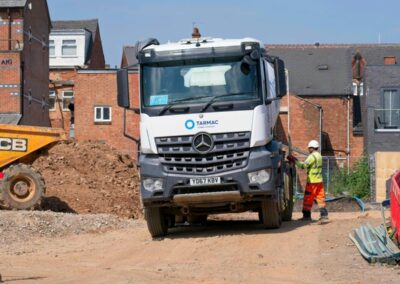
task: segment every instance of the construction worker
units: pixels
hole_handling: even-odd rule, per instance
[[[323,180],[322,173],[322,156],[318,151],[319,147],[319,143],[315,140],[311,140],[308,145],[308,149],[310,154],[304,162],[300,162],[296,157],[292,156],[288,156],[288,161],[295,163],[298,168],[307,170],[307,182],[305,191],[304,195],[303,208],[303,216],[302,220],[311,221],[311,209],[315,198],[319,207],[320,215],[320,221],[322,222],[328,219],[328,212],[326,208],[325,201],[325,196]]]

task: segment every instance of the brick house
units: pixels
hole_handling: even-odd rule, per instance
[[[139,115],[131,111],[127,111],[117,105],[117,85],[116,70],[107,69],[109,70],[78,70],[75,80],[75,106],[75,138],[78,140],[102,141],[108,144],[122,152],[130,155],[135,159],[137,156],[137,140],[139,137]],[[132,70],[129,74],[131,101],[133,107],[139,107],[139,96],[138,73]]]
[[[288,129],[290,129],[293,146],[303,152],[307,152],[307,142],[312,139],[320,140],[322,155],[349,159],[362,156],[363,142],[362,136],[353,122],[358,117],[359,110],[354,110],[354,95],[352,75],[352,49],[345,47],[338,47],[327,45],[275,45],[268,47],[269,53],[281,57],[285,62],[288,71],[290,96],[285,98],[280,116],[280,124],[276,134],[284,141],[288,141]]]
[[[50,115],[52,126],[62,128],[70,132],[71,118],[71,113],[69,107],[74,100],[74,91],[78,69],[105,69],[105,61],[100,33],[99,24],[96,18],[91,20],[57,21],[52,22],[53,27],[50,34],[50,103]]]
[[[48,99],[49,55],[48,43],[51,24],[49,12],[46,0],[2,0],[0,3],[0,123],[45,126],[50,126]]]
[[[276,135],[284,141],[288,141],[288,128],[291,132],[292,144],[301,152],[306,152],[307,141],[314,139],[321,141],[323,155],[333,157],[325,160],[325,168],[328,160],[332,161],[326,174],[333,169],[353,164],[366,151],[364,145],[369,137],[367,132],[368,128],[363,124],[366,118],[362,113],[363,108],[361,103],[363,96],[364,70],[371,65],[381,65],[385,63],[395,62],[400,55],[400,45],[386,44],[325,45],[317,44],[315,45],[271,45],[267,46],[271,55],[279,55],[285,61],[288,71],[290,95],[285,98],[276,131]]]

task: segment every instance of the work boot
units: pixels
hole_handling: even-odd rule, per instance
[[[326,208],[324,206],[323,208],[319,208],[320,213],[320,217],[318,221],[319,224],[324,224],[328,222],[329,222],[328,216],[328,212]]]
[[[328,212],[326,208],[324,206],[323,208],[319,208],[321,218],[322,217],[326,217],[327,219],[328,215]]]
[[[329,222],[329,220],[328,216],[324,215],[322,215],[318,220],[318,224],[325,224]]]
[[[299,220],[304,221],[312,221],[311,217],[311,213],[312,212],[308,211],[303,210],[303,217]]]

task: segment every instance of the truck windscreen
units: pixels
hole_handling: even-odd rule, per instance
[[[215,101],[238,101],[259,99],[257,69],[257,65],[248,65],[239,60],[234,62],[213,63],[186,65],[167,65],[163,66],[155,65],[144,65],[142,71],[142,76],[143,106],[150,107],[163,106],[179,102],[202,103],[207,102],[210,97],[219,96]]]

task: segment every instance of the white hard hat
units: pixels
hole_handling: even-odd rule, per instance
[[[315,149],[319,148],[319,144],[318,141],[315,140],[311,140],[308,144],[308,148],[315,148]]]

